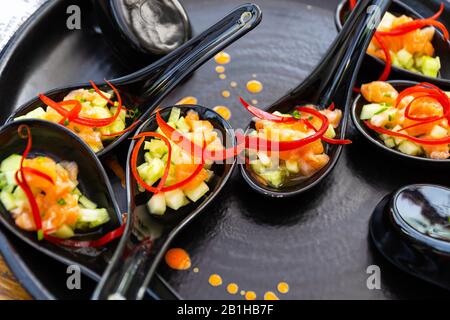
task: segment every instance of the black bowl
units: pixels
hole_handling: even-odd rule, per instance
[[[440,85],[450,85],[450,59],[450,43],[444,39],[443,34],[437,29],[432,43],[435,49],[435,55],[440,57],[442,67],[437,78],[430,77],[401,68],[394,66],[392,68],[390,78],[395,79],[404,79],[413,80],[421,82],[428,82]],[[399,0],[393,0],[389,10],[392,14],[397,15],[405,14],[415,19],[425,18],[412,8]],[[342,30],[342,26],[349,14],[349,0],[342,0],[337,7],[335,15],[335,24],[338,31]],[[385,62],[378,58],[369,54],[366,54],[366,62],[372,67],[374,71],[381,74],[385,66]]]
[[[360,93],[355,99],[352,106],[351,111],[351,117],[353,122],[357,129],[363,136],[377,147],[394,155],[399,156],[405,159],[413,160],[418,161],[429,164],[433,164],[450,165],[450,159],[441,160],[409,155],[388,147],[380,140],[377,133],[366,126],[360,118],[360,114],[363,106],[368,103]],[[407,88],[418,84],[417,82],[396,80],[394,81],[387,81],[396,88],[399,92]]]

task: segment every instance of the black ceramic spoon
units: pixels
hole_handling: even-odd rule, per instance
[[[195,70],[221,50],[257,26],[261,20],[262,14],[258,6],[251,4],[245,4],[234,10],[224,18],[198,36],[192,39],[168,55],[146,68],[127,76],[110,81],[120,90],[125,106],[132,109],[137,108],[137,117],[128,119],[127,126],[139,119],[144,119],[155,109],[164,97],[168,94],[184,79]],[[17,117],[25,114],[43,105],[39,98],[34,98],[23,105],[8,118],[6,122],[11,122]],[[70,91],[81,88],[90,88],[90,84],[82,84],[48,91],[46,95],[56,101],[61,101]],[[131,132],[127,132],[105,146],[97,155],[104,156],[110,153],[122,142],[128,138]],[[98,86],[102,90],[109,91],[110,87],[106,85]]]
[[[361,113],[363,106],[370,103],[360,94],[355,98],[351,110],[351,116],[354,124],[359,132],[368,140],[373,144],[380,149],[388,152],[393,155],[402,157],[402,158],[416,161],[420,161],[424,163],[442,165],[448,166],[450,163],[450,159],[433,159],[420,156],[414,156],[403,153],[395,149],[387,147],[379,137],[377,133],[366,126],[360,118]],[[418,84],[417,82],[407,81],[403,81],[396,80],[392,81],[388,81],[399,93],[407,88]],[[446,90],[450,89],[447,85]]]
[[[79,174],[80,190],[102,208],[106,208],[110,216],[110,221],[101,228],[90,234],[74,238],[78,240],[87,240],[100,237],[104,234],[119,227],[123,221],[106,173],[97,157],[76,135],[67,129],[53,123],[34,119],[16,121],[6,125],[0,129],[0,162],[12,154],[22,154],[26,145],[26,140],[21,139],[18,135],[18,129],[20,125],[25,124],[29,126],[33,141],[32,149],[30,155],[46,155],[57,161],[75,161],[79,167]],[[0,202],[0,221],[9,231],[35,249],[66,265],[78,265],[83,274],[94,280],[99,282],[100,276],[108,264],[116,246],[112,243],[100,248],[76,248],[59,246],[45,241],[38,241],[35,232],[28,232],[17,227],[11,215]],[[158,277],[157,281],[165,287],[164,281]]]
[[[432,42],[435,49],[435,55],[440,57],[442,67],[437,78],[430,77],[398,67],[392,65],[391,78],[415,80],[421,82],[427,82],[434,83],[438,85],[450,85],[450,68],[446,67],[450,65],[450,44],[444,38],[442,33],[437,29]],[[415,19],[421,19],[425,18],[411,7],[402,2],[397,0],[393,0],[392,4],[389,8],[388,11],[397,16],[404,14]],[[342,30],[342,27],[347,18],[350,13],[349,2],[348,0],[343,0],[336,9],[335,22],[338,31]],[[366,56],[371,66],[381,75],[382,72],[385,66],[385,61],[368,54]]]
[[[376,17],[384,13],[391,2],[390,0],[365,0],[359,2],[343,29],[317,67],[305,81],[276,102],[268,108],[269,112],[279,111],[283,113],[291,113],[297,105],[314,104],[319,109],[326,109],[333,101],[337,107],[343,109],[343,118],[337,132],[337,136],[342,139],[345,135],[349,107],[356,76],[369,43],[375,30],[373,27]],[[326,151],[330,158],[329,163],[318,172],[309,177],[278,188],[273,188],[262,183],[247,164],[240,164],[241,172],[245,179],[253,189],[265,195],[273,197],[282,197],[293,196],[309,189],[318,183],[331,172],[339,157],[342,149],[340,145],[329,145]],[[249,128],[254,129],[254,123],[251,123]]]
[[[146,204],[152,195],[148,192],[139,192],[136,182],[130,170],[130,157],[135,144],[134,141],[130,147],[127,164],[127,183],[129,220],[125,233],[111,262],[93,296],[94,299],[141,299],[161,259],[167,250],[170,243],[181,230],[203,211],[206,206],[217,196],[230,177],[235,164],[235,160],[222,164],[215,163],[211,169],[214,173],[213,179],[207,183],[211,190],[199,200],[175,211],[170,209],[162,216],[151,215],[148,211]],[[224,144],[229,147],[234,147],[236,143],[234,133],[230,124],[214,111],[207,108],[195,105],[178,106],[184,115],[189,110],[195,110],[199,115],[201,119],[210,121],[221,137]],[[146,132],[154,132],[158,127],[154,115],[140,127],[137,133]],[[167,121],[171,110],[170,106],[160,111],[161,116]],[[141,150],[137,164],[144,163],[144,150]]]
[[[92,3],[96,13],[97,21],[106,39],[121,59],[126,59],[126,64],[141,64],[158,59],[157,58],[169,53],[188,41],[191,36],[191,27],[188,16],[185,10],[178,0],[154,0],[136,1],[114,0],[101,1],[93,0]]]
[[[440,287],[450,290],[450,226],[449,222],[450,210],[450,189],[442,186],[420,184],[403,187],[392,195],[385,196],[376,207],[370,221],[370,235],[375,245],[385,258],[403,271]]]

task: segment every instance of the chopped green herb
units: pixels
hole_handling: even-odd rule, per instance
[[[383,95],[384,97],[388,97],[391,98],[392,97],[391,93],[384,93]]]
[[[69,121],[67,118],[64,122],[64,125],[67,126],[69,125]]]
[[[91,93],[94,93],[95,91],[96,90],[92,88],[88,90],[90,94]]]
[[[82,103],[86,102],[87,100],[85,98],[81,98],[80,101]]]
[[[310,121],[312,121],[314,119],[313,116],[309,116],[308,119]]]
[[[80,133],[82,131],[76,126],[74,126],[73,129],[76,133]]]
[[[62,206],[66,205],[67,204],[65,200],[62,198],[58,200],[57,203]]]
[[[292,114],[293,117],[297,119],[300,119],[301,118],[301,114],[298,110],[294,110],[294,112]]]

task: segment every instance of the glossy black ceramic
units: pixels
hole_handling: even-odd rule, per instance
[[[402,188],[393,194],[384,197],[376,207],[370,222],[370,235],[376,247],[386,259],[402,270],[414,276],[441,287],[450,290],[450,273],[449,268],[450,264],[449,255],[450,244],[448,240],[439,239],[426,232],[439,226],[441,230],[448,229],[448,216],[450,189],[443,187],[431,185],[411,185]],[[425,223],[428,227],[424,229],[422,223]],[[414,215],[414,219],[410,221],[411,216]],[[405,219],[405,214],[410,217]],[[421,227],[417,228],[419,222]]]
[[[131,64],[137,67],[148,64],[164,55],[169,53],[190,39],[192,33],[191,26],[187,13],[181,3],[177,0],[154,0],[138,1],[112,0],[101,1],[91,0],[96,14],[94,22],[98,23],[105,38],[117,54],[118,58],[124,60],[124,64]]]
[[[148,213],[147,204],[151,197],[152,193],[139,191],[137,183],[131,172],[131,156],[135,145],[134,141],[129,148],[127,171],[128,211],[130,214],[130,221],[113,258],[94,293],[94,299],[122,298],[129,299],[142,299],[149,283],[158,265],[175,236],[197,217],[220,193],[232,174],[236,159],[230,159],[221,163],[215,162],[211,168],[215,176],[207,183],[211,190],[196,202],[192,202],[176,211],[170,209],[162,216],[155,216]],[[229,123],[213,110],[196,105],[179,106],[184,117],[190,109],[198,114],[200,119],[208,121],[212,124],[222,141],[223,145],[232,148],[236,146],[236,138],[233,129]],[[155,132],[158,127],[155,114],[137,130],[137,134],[145,132]],[[160,111],[161,117],[167,121],[173,107],[168,107]],[[145,150],[141,149],[138,158],[138,164],[143,163]]]
[[[450,69],[446,66],[450,66],[450,58],[449,54],[450,50],[450,43],[444,39],[442,32],[437,31],[433,40],[432,43],[435,49],[435,55],[440,57],[442,67],[437,78],[430,77],[401,68],[394,66],[392,68],[390,79],[400,79],[411,80],[434,83],[440,85],[448,85],[450,82]],[[417,19],[425,18],[430,16],[433,14],[424,16],[417,12],[415,4],[408,5],[404,1],[394,0],[388,11],[398,16],[404,14]],[[340,31],[350,12],[348,4],[349,0],[342,0],[336,8],[335,23],[338,31]],[[366,63],[374,65],[374,67],[379,76],[383,71],[385,65],[384,61],[367,53],[366,58]],[[440,7],[434,4],[430,4],[435,10],[436,13]],[[446,24],[442,17],[438,20]],[[446,17],[444,14],[444,20]]]
[[[378,133],[368,128],[360,118],[360,116],[363,106],[370,103],[360,94],[354,99],[351,109],[351,117],[355,126],[362,135],[369,141],[374,144],[379,148],[384,151],[386,151],[394,155],[402,158],[406,161],[418,161],[424,164],[441,165],[448,167],[450,164],[450,159],[433,159],[420,156],[414,156],[403,153],[395,149],[387,147],[382,140],[378,137]],[[407,88],[419,84],[416,82],[408,81],[392,80],[394,81],[389,81],[393,86],[395,88],[400,92]],[[445,87],[441,87],[442,90],[449,90],[447,85],[447,89]]]
[[[368,1],[359,1],[348,21],[317,67],[305,81],[277,101],[268,108],[269,112],[278,111],[284,113],[291,113],[295,106],[311,104],[316,105],[318,109],[325,109],[333,103],[344,112],[337,134],[338,139],[345,139],[349,109],[355,81],[363,58],[375,30],[371,27],[371,23],[376,17],[375,10],[369,12],[368,7],[376,6],[383,15],[390,4],[391,0],[378,0]],[[275,188],[263,183],[254,172],[249,164],[240,164],[241,172],[244,178],[253,189],[267,196],[279,198],[297,195],[308,190],[316,185],[330,173],[339,159],[342,149],[342,145],[328,145],[325,151],[330,158],[328,164],[311,176],[293,183],[287,183],[279,188]],[[253,121],[249,127],[255,130]]]
[[[168,94],[184,79],[209,59],[228,45],[238,39],[258,25],[261,20],[262,14],[258,6],[251,4],[245,4],[236,8],[218,22],[196,37],[149,66],[132,74],[110,81],[120,92],[124,106],[135,111],[135,116],[127,119],[127,127],[137,120],[145,119],[157,107],[164,97]],[[90,88],[91,84],[78,84],[48,91],[44,94],[55,101],[61,101],[70,91],[82,88]],[[21,106],[8,118],[7,122],[13,121],[16,117],[21,116],[43,105],[38,96]],[[128,139],[132,131],[128,131],[112,141],[96,154],[100,157],[114,153],[117,146]],[[107,84],[97,85],[103,92],[112,90]],[[39,89],[38,93],[43,91]]]
[[[193,267],[188,271],[174,271],[161,262],[157,271],[184,299],[243,299],[242,295],[231,295],[226,290],[226,283],[235,282],[243,290],[254,290],[260,300],[266,291],[277,292],[276,285],[285,280],[291,288],[287,294],[278,294],[280,299],[416,299],[450,298],[450,293],[400,271],[385,259],[372,244],[368,235],[369,219],[380,198],[405,185],[416,183],[434,183],[450,187],[448,179],[442,170],[380,152],[361,135],[349,120],[346,136],[354,143],[345,147],[335,169],[314,189],[292,198],[274,199],[261,196],[250,188],[236,170],[219,196],[195,221],[178,234],[170,246],[184,248],[190,255]],[[237,95],[258,100],[257,106],[264,108],[305,79],[319,62],[337,35],[333,19],[338,0],[255,0],[265,14],[260,25],[247,36],[225,49],[231,56],[231,62],[225,66],[227,79],[219,79],[212,60],[195,72],[189,81],[180,85],[162,102],[161,106],[173,105],[184,96],[196,96],[199,104],[206,106],[225,105],[233,112],[229,123],[235,128],[245,128],[252,118],[238,101]],[[75,78],[85,82],[90,79],[116,78],[135,71],[120,64],[110,47],[98,33],[92,31],[87,21],[79,31],[66,30],[66,8],[74,1],[56,0],[48,3],[18,34],[0,60],[0,118],[2,122],[16,108],[31,98],[42,88],[46,90],[72,83]],[[96,283],[83,277],[81,290],[66,290],[67,267],[30,248],[0,225],[0,250],[18,279],[33,296],[41,297],[89,299]],[[182,0],[192,22],[195,36],[243,2],[239,0]],[[431,16],[439,5],[439,1],[404,0],[424,16]],[[127,211],[126,194],[117,177],[106,168],[122,213]],[[366,285],[368,276],[367,267],[378,264],[382,273],[380,290],[369,290]],[[245,88],[246,82],[255,77],[263,83],[264,91],[251,97]],[[223,286],[215,287],[209,286],[208,279],[213,272],[222,276]],[[124,145],[115,153],[122,166],[126,163],[128,145]],[[363,65],[359,74],[375,78],[379,75]],[[230,98],[221,97],[221,92],[226,89],[232,93]],[[230,81],[237,81],[238,87],[230,88]],[[90,18],[88,9],[82,17]],[[447,9],[443,16],[448,17],[450,13]],[[192,271],[198,266],[198,274]]]

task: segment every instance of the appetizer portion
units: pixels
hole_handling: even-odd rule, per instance
[[[151,214],[158,215],[165,215],[167,208],[176,210],[193,202],[197,202],[210,191],[208,183],[215,174],[211,169],[213,162],[204,158],[203,149],[211,151],[223,149],[222,141],[211,123],[207,120],[200,119],[198,113],[192,110],[187,111],[186,116],[182,116],[180,108],[173,107],[167,123],[157,114],[158,127],[156,132],[145,132],[134,138],[140,139],[133,150],[132,163],[132,171],[141,191],[149,191],[154,193],[148,203],[148,209]],[[194,148],[187,148],[178,142],[181,136],[189,143],[199,147],[198,151]],[[138,163],[138,153],[142,145],[145,151],[144,162]],[[150,140],[145,140],[148,136]]]
[[[80,89],[70,92],[62,101],[56,102],[40,93],[39,97],[46,106],[37,108],[25,115],[16,118],[16,120],[30,118],[46,120],[63,125],[75,133],[96,152],[102,150],[107,143],[133,128],[134,124],[126,129],[127,118],[134,117],[133,113],[122,106],[121,98],[117,90],[108,82],[114,92],[104,92],[98,89],[96,85],[91,80],[92,89]],[[115,96],[115,101],[110,100]]]
[[[450,115],[450,105],[448,94],[432,84],[422,83],[399,92],[389,83],[377,81],[362,86],[361,91],[362,95],[370,103],[363,106],[360,116],[368,128],[378,133],[381,140],[386,146],[412,156],[421,156],[433,159],[448,159],[450,155],[449,149],[450,139],[450,129],[449,125]]]
[[[422,25],[412,18],[405,15],[397,17],[387,11],[377,29],[377,36],[373,38],[368,48],[367,52],[372,55],[386,61],[386,56],[385,51],[389,52],[391,62],[394,66],[431,77],[437,77],[441,67],[440,58],[435,56],[435,50],[433,46],[432,41],[436,31],[432,25],[421,29]],[[409,32],[400,32],[397,30],[403,30],[406,24],[412,26]]]
[[[328,164],[329,159],[323,142],[338,144],[345,144],[352,143],[348,140],[335,140],[336,135],[335,130],[339,125],[342,117],[342,110],[334,109],[334,105],[325,110],[319,110],[313,105],[298,107],[290,114],[283,114],[278,112],[268,113],[249,105],[245,101],[241,100],[247,110],[255,116],[255,130],[250,131],[248,135],[247,152],[247,157],[250,167],[261,182],[274,188],[280,188],[296,180],[310,177]]]
[[[62,162],[58,163],[49,157],[40,156],[24,159],[22,171],[40,213],[43,233],[59,238],[67,239],[74,236],[76,230],[87,231],[109,222],[109,217],[107,210],[103,208],[97,208],[96,204],[83,195],[77,187],[78,169],[77,164],[73,162]],[[12,154],[0,163],[0,201],[4,208],[10,212],[19,228],[28,231],[38,231],[27,194],[21,181],[16,178],[21,167],[22,155]]]

